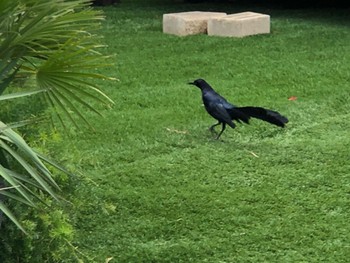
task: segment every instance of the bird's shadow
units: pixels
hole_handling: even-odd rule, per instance
[[[287,128],[283,129],[266,128],[266,129],[261,128],[259,129],[251,129],[247,128],[251,131],[250,132],[246,132],[248,131],[242,127],[241,130],[235,129],[232,134],[228,132],[224,133],[217,139],[218,132],[214,130],[214,131],[207,129],[203,134],[208,140],[208,142],[229,143],[233,142],[236,143],[250,142],[258,140],[261,140],[274,138],[286,133],[288,129]]]

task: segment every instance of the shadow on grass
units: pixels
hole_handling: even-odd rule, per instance
[[[266,13],[272,16],[278,16],[314,20],[321,23],[332,23],[350,26],[350,2],[337,0],[333,1],[322,0],[318,1],[314,0],[297,0],[293,1],[273,0],[262,1],[258,0],[231,0],[213,1],[193,0],[175,1],[176,0],[161,1],[157,0],[153,2],[152,8],[157,8],[158,5],[163,10],[165,5],[172,9],[171,12],[181,12],[198,10],[199,11],[214,11],[232,13],[247,11],[247,10],[252,11]],[[135,2],[135,5],[142,5],[142,3]]]

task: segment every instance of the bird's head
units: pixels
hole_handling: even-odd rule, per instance
[[[190,85],[194,85],[201,89],[205,88],[208,84],[204,79],[196,79],[195,81],[187,83]]]

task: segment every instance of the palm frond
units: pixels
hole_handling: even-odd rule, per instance
[[[15,132],[10,128],[0,121],[0,143],[1,149],[5,150],[12,158],[22,165],[23,168],[29,173],[31,177],[39,183],[52,197],[56,198],[55,194],[51,188],[52,187],[59,189],[59,187],[52,178],[51,173],[42,162],[40,159],[30,146],[24,141],[22,137]],[[16,146],[16,148],[10,147],[9,144],[12,144]]]
[[[34,95],[39,93],[46,92],[46,90],[44,89],[40,90],[26,91],[24,92],[12,93],[0,96],[0,101],[6,100],[19,98]]]
[[[24,202],[29,205],[34,206],[34,204],[32,200],[32,197],[21,187],[21,183],[15,178],[10,175],[12,174],[8,172],[11,171],[7,169],[0,165],[0,176],[11,186],[16,188],[14,188],[24,199],[23,203]],[[3,194],[3,192],[0,192],[0,194]],[[2,147],[1,143],[0,146],[1,147]]]
[[[12,13],[7,23],[0,24],[0,30],[2,25],[5,33],[8,37],[0,43],[0,61],[9,62],[3,66],[4,73],[0,79],[5,89],[11,79],[9,78],[20,65],[20,72],[29,76],[34,74],[40,91],[51,92],[44,96],[55,109],[60,109],[61,113],[56,112],[59,120],[63,124],[62,112],[75,126],[79,126],[72,116],[72,114],[76,116],[91,127],[87,120],[74,104],[81,105],[94,112],[100,114],[93,102],[107,106],[114,104],[112,100],[96,86],[95,80],[113,80],[115,79],[95,73],[97,68],[108,66],[108,57],[102,55],[97,50],[103,46],[92,32],[100,27],[100,23],[104,18],[100,12],[89,7],[89,1],[81,0],[47,2],[46,0],[27,0],[17,7],[18,11]],[[34,95],[37,91],[29,91],[26,93],[8,94],[0,100],[15,98],[28,95]]]
[[[35,206],[35,200],[43,202],[41,196],[36,192],[39,190],[48,194],[54,199],[59,200],[55,192],[60,189],[59,187],[53,179],[51,173],[42,161],[50,164],[45,157],[36,153],[23,139],[23,138],[7,125],[0,121],[0,148],[2,155],[6,155],[8,159],[18,163],[24,171],[20,173],[3,166],[4,160],[0,161],[0,179],[11,189],[1,189],[0,195],[6,196],[17,201],[31,206]],[[0,211],[4,212],[17,226],[19,224],[13,215],[5,205],[1,202],[0,207]],[[59,167],[57,164],[53,167]],[[65,171],[62,167],[60,170]],[[34,189],[38,189],[35,192]]]
[[[25,233],[27,232],[25,230],[22,226],[18,221],[11,211],[8,208],[1,200],[0,202],[0,211],[2,211],[16,226]],[[1,194],[1,190],[0,192]]]

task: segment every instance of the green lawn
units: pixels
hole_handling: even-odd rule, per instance
[[[349,9],[302,10],[244,7],[230,5],[140,4],[122,0],[120,5],[103,9],[107,17],[103,31],[108,48],[104,52],[114,54],[115,66],[104,70],[104,74],[119,78],[117,82],[107,82],[103,89],[117,104],[111,109],[103,111],[104,118],[86,112],[97,131],[74,131],[69,135],[62,135],[62,141],[52,140],[46,142],[58,159],[75,172],[85,174],[71,180],[74,191],[65,193],[73,204],[72,213],[77,230],[75,246],[93,262],[103,262],[113,256],[112,262],[347,262],[350,256],[350,163],[349,159],[350,137],[350,87],[350,28]],[[236,12],[246,10],[271,14],[271,34],[238,39],[203,36],[178,37],[162,34],[162,13],[197,10]],[[205,79],[233,104],[263,106],[279,111],[290,120],[285,130],[254,119],[250,125],[239,125],[235,130],[227,128],[220,141],[214,140],[207,128],[216,122],[205,112],[198,89],[185,83],[200,77]],[[297,101],[287,100],[296,95]]]

